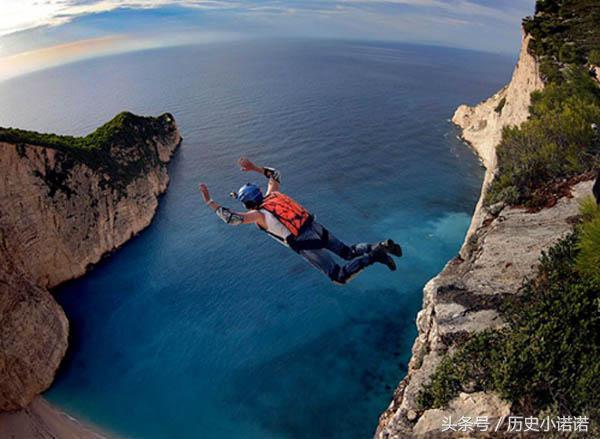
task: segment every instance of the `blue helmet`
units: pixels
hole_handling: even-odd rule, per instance
[[[237,197],[247,208],[257,208],[262,203],[263,199],[263,195],[261,189],[256,185],[251,183],[247,183],[238,190]]]

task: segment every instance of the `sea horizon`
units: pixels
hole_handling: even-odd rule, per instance
[[[92,61],[96,59],[126,56],[133,54],[181,48],[192,48],[198,46],[212,46],[234,44],[263,43],[267,44],[275,42],[284,43],[324,43],[348,45],[354,44],[371,45],[379,47],[390,46],[403,46],[417,48],[424,48],[450,50],[485,55],[495,56],[507,59],[515,63],[518,57],[518,51],[501,51],[487,50],[463,47],[456,45],[446,45],[441,42],[436,42],[401,40],[336,38],[332,37],[327,38],[316,36],[292,36],[278,37],[258,35],[254,36],[243,36],[228,40],[205,41],[168,44],[129,49],[117,49],[113,52],[96,54],[92,52],[80,58],[71,60],[63,60],[55,64],[35,69],[25,73],[13,74],[7,78],[0,77],[0,84],[39,73],[70,65]]]

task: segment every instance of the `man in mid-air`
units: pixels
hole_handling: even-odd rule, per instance
[[[243,203],[248,211],[242,213],[233,211],[216,203],[210,196],[207,186],[202,183],[198,186],[205,202],[227,224],[236,226],[242,224],[255,224],[262,230],[303,257],[312,265],[325,274],[335,283],[344,284],[365,268],[375,263],[385,264],[392,271],[396,270],[396,265],[390,254],[398,257],[402,255],[401,247],[391,239],[375,244],[362,243],[348,246],[333,236],[327,229],[317,222],[307,210],[290,197],[280,192],[280,173],[275,168],[259,167],[246,158],[242,158],[238,161],[242,171],[253,171],[264,175],[268,180],[268,188],[265,196],[257,185],[250,183],[244,185],[233,196]],[[332,253],[349,262],[342,266],[338,264]]]

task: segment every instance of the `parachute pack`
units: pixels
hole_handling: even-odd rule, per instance
[[[298,236],[303,225],[307,223],[312,217],[310,213],[302,206],[290,197],[279,192],[273,192],[264,198],[260,208],[269,212],[277,218],[288,230],[294,237]]]

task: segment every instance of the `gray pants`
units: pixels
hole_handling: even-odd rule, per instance
[[[366,267],[373,264],[374,261],[370,254],[373,247],[371,244],[361,243],[349,246],[337,239],[320,224],[315,221],[305,228],[297,238],[289,245],[312,265],[326,275],[333,281],[340,284],[344,284]],[[333,255],[333,253],[350,262],[342,266],[338,264]]]

